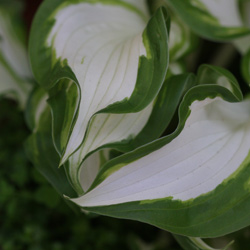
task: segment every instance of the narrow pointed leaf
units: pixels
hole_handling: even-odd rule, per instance
[[[33,164],[38,170],[55,188],[61,195],[76,196],[75,192],[67,178],[64,168],[58,169],[59,160],[60,160],[59,156],[54,147],[53,141],[51,135],[51,114],[48,106],[44,100],[46,97],[43,90],[36,88],[31,95],[28,101],[29,108],[33,104],[34,104],[33,108],[26,110],[28,119],[30,125],[33,129],[33,134],[26,140],[25,145],[26,152],[29,158]],[[31,117],[36,115],[39,114],[39,117]],[[38,98],[41,101],[37,101]]]
[[[185,55],[193,50],[198,44],[198,37],[195,35],[193,33],[185,22],[182,21],[178,15],[171,11],[170,13],[171,25],[169,37],[169,45],[170,63],[173,63],[185,56]],[[149,10],[150,8],[151,13],[154,13],[159,7],[163,6],[167,9],[169,9],[169,5],[167,4],[165,0],[156,1],[152,0],[148,0]]]
[[[59,81],[57,85],[49,91],[48,103],[51,109],[52,117],[52,135],[55,147],[59,154],[64,151],[67,143],[68,137],[72,130],[74,123],[73,121],[75,116],[77,116],[79,101],[77,86],[72,81],[67,79],[64,79]]]

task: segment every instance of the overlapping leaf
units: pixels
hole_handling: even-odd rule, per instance
[[[104,148],[112,148],[123,152],[127,152],[139,147],[145,144],[154,140],[159,137],[170,123],[173,117],[181,99],[183,95],[189,88],[193,86],[194,82],[191,76],[190,78],[176,76],[169,79],[165,82],[160,92],[155,101],[152,111],[148,120],[142,123],[138,118],[136,121],[141,128],[136,135],[125,140],[115,142],[114,140],[109,143],[104,144],[100,142],[101,147],[96,146],[96,149],[92,151],[95,151]],[[81,187],[83,182],[80,178],[81,172],[84,172],[85,162],[81,162],[81,157],[79,160],[79,155],[77,151],[69,160],[67,168],[73,184],[81,195],[82,189]],[[108,125],[96,131],[100,138],[108,138],[110,129]],[[125,120],[120,126],[121,130],[117,134],[119,137],[119,133],[123,134],[127,132],[129,125],[128,127]],[[114,123],[120,122],[119,115],[117,115],[112,117]],[[143,112],[138,113],[130,114],[129,115],[137,117]],[[96,173],[96,168],[92,166],[93,171]],[[148,113],[148,107],[144,109]],[[92,155],[89,157],[93,159]],[[135,123],[133,126],[137,125]],[[122,125],[125,123],[125,126]]]
[[[216,41],[231,41],[237,49],[244,57],[242,64],[242,68],[243,76],[248,83],[250,83],[249,78],[249,59],[248,52],[250,48],[250,22],[249,20],[250,16],[249,12],[250,8],[249,1],[229,0],[218,1],[212,0],[199,0],[185,1],[165,0],[169,5],[189,26],[192,29],[201,36]]]
[[[204,37],[214,40],[226,40],[244,36],[250,34],[250,30],[243,22],[240,11],[238,7],[238,0],[225,0],[221,1],[211,0],[192,0],[188,1],[174,0],[165,0],[169,5],[195,32]]]
[[[86,157],[101,147],[111,146],[126,151],[135,148],[131,143],[147,124],[152,115],[160,117],[155,106],[156,98],[165,78],[168,62],[168,21],[165,11],[161,8],[150,20],[146,11],[146,5],[142,1],[132,5],[133,1],[79,1],[75,2],[63,1],[45,1],[37,15],[32,29],[30,52],[33,70],[38,81],[42,86],[48,89],[49,97],[48,101],[52,112],[52,123],[53,140],[57,150],[61,157],[60,166],[69,158],[68,166],[68,172],[72,182],[80,194],[82,191],[77,180],[82,163]],[[156,130],[151,132],[150,138],[154,138],[164,131],[164,126],[159,126],[155,122]],[[44,59],[52,63],[42,67]]]
[[[60,1],[45,1],[34,22],[31,38],[31,57],[33,69],[38,82],[43,86],[50,89],[50,104],[54,115],[53,122],[54,139],[58,152],[62,155],[61,164],[65,162],[69,157],[73,153],[82,145],[78,154],[81,162],[89,151],[93,141],[87,142],[92,132],[96,127],[103,127],[105,123],[113,123],[112,116],[104,113],[129,113],[139,111],[151,103],[158,92],[164,80],[168,63],[166,15],[163,10],[159,10],[148,22],[147,18],[141,10],[123,1],[80,1],[76,2]],[[111,140],[126,139],[129,135],[137,133],[145,124],[151,112],[149,107],[147,111],[142,111],[142,121],[138,118],[142,124],[137,128],[133,125],[134,130],[129,131],[126,135],[111,136]],[[70,83],[61,78],[71,79],[76,84],[74,90],[64,100],[63,93]],[[128,120],[128,124],[136,123],[135,117],[131,119],[132,115],[120,115],[121,124]],[[66,82],[60,90],[55,85],[58,80]],[[52,63],[46,67],[40,69],[45,59]],[[59,116],[58,111],[62,106],[62,110]],[[161,53],[156,49],[161,46]],[[40,52],[45,51],[44,58]],[[116,131],[116,123],[112,131]],[[94,115],[98,112],[104,115]],[[40,33],[40,29],[45,30]]]
[[[34,133],[27,142],[26,147],[31,159],[58,190],[71,198],[75,196],[72,186],[80,197],[71,200],[86,210],[115,217],[139,220],[176,233],[196,237],[213,237],[234,231],[250,223],[249,208],[249,160],[250,122],[250,100],[241,101],[242,96],[236,80],[230,73],[223,69],[210,66],[203,66],[198,73],[197,81],[192,74],[167,78],[163,86],[168,64],[168,18],[162,7],[149,19],[144,1],[86,1],[47,0],[43,3],[35,19],[32,31],[30,53],[33,70],[37,80],[45,90],[44,94],[33,93],[40,101],[31,98],[34,108],[29,110],[27,116]],[[220,19],[217,15],[213,16],[214,2],[187,1],[168,1],[183,19],[187,18],[184,9],[191,16],[189,25],[197,24],[197,30],[208,28],[204,36],[222,39],[239,37],[249,33],[249,29],[243,27],[238,22],[236,12],[232,13],[232,23],[224,16]],[[182,98],[179,108],[179,124],[174,133],[155,141],[169,124]],[[126,153],[109,161],[105,152],[110,149],[115,149]],[[197,12],[197,8],[202,11],[202,17],[205,22],[199,22],[201,17]],[[60,173],[55,170],[59,163],[65,167],[60,169]],[[48,95],[51,115],[45,100]],[[182,100],[183,94],[191,87]],[[228,3],[234,5],[234,0]],[[179,59],[178,54],[172,53]]]
[[[198,74],[198,81],[201,85],[193,88],[187,93],[179,109],[180,124],[176,131],[171,135],[144,146],[132,152],[117,158],[107,163],[101,170],[87,193],[81,197],[72,201],[88,210],[120,218],[128,218],[146,222],[176,233],[192,236],[210,237],[219,236],[249,224],[249,217],[242,218],[242,211],[248,209],[249,198],[247,185],[249,177],[245,173],[249,170],[250,104],[249,100],[238,103],[231,103],[242,99],[236,80],[227,72],[219,68],[204,66]]]

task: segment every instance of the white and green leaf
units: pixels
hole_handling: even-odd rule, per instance
[[[191,30],[185,22],[183,22],[181,18],[173,12],[169,10],[169,6],[166,2],[165,0],[160,0],[154,1],[148,1],[149,8],[151,13],[153,13],[160,7],[165,7],[169,12],[171,21],[171,25],[169,36],[169,45],[170,63],[176,63],[177,60],[179,60],[196,48],[198,44],[198,38]]]
[[[203,37],[216,41],[230,41],[244,57],[242,69],[245,80],[249,83],[248,69],[247,68],[249,63],[247,53],[250,48],[250,25],[249,16],[250,5],[248,0],[224,0],[220,1],[214,0],[191,0],[193,1],[165,0],[174,11],[194,32]]]
[[[93,182],[102,166],[103,165],[109,160],[109,155],[110,149],[104,149],[106,150],[101,150],[96,152],[91,155],[84,161],[80,167],[80,175],[79,180],[80,178],[81,184],[80,182],[83,191],[86,192],[89,188]]]
[[[173,0],[165,0],[169,5],[195,32],[204,37],[214,40],[226,40],[244,36],[245,35],[250,34],[250,29],[243,22],[238,4],[238,0],[193,0],[189,1]]]
[[[52,118],[50,110],[48,105],[46,102],[47,95],[45,91],[38,87],[34,89],[29,97],[26,112],[26,119],[29,126],[33,131],[33,134],[29,136],[25,143],[25,149],[28,157],[37,169],[51,184],[55,188],[59,194],[63,195],[76,196],[76,194],[69,182],[64,168],[58,168],[60,158],[58,154],[55,149],[51,134],[51,122]]]
[[[137,113],[121,114],[99,114],[93,117],[90,122],[89,129],[85,137],[84,143],[81,146],[74,154],[69,157],[69,175],[71,178],[72,182],[77,189],[80,190],[80,186],[77,188],[79,170],[81,169],[82,163],[87,156],[101,147],[110,147],[110,144],[114,144],[113,147],[115,147],[115,144],[127,144],[131,140],[138,134],[139,134],[148,121],[149,118],[152,112],[153,105],[151,104],[143,110]]]
[[[236,81],[226,70],[206,65],[199,71],[196,83],[192,74],[170,78],[174,81],[169,85],[168,78],[163,87],[168,62],[168,23],[165,11],[161,8],[148,20],[144,1],[82,0],[73,1],[59,0],[50,1],[46,0],[42,5],[36,17],[32,28],[30,53],[33,70],[37,80],[49,95],[50,113],[44,99],[40,98],[34,109],[42,108],[37,118],[31,108],[29,117],[30,125],[35,131],[26,144],[26,148],[33,162],[59,191],[71,197],[75,196],[74,189],[81,196],[71,200],[86,210],[115,217],[139,220],[176,233],[196,237],[214,237],[234,231],[250,223],[249,206],[249,178],[250,158],[249,154],[250,128],[250,99],[240,102],[242,95]],[[239,37],[248,34],[249,30],[236,22],[235,16],[228,22],[225,16],[219,17],[214,14],[214,2],[198,1],[170,1],[173,8],[177,9],[183,19],[192,16],[192,23],[197,24],[197,30],[206,30],[205,37],[223,39]],[[172,134],[157,140],[157,132],[147,132],[158,128],[161,132],[170,122],[182,96],[194,84],[199,84],[189,90],[183,99],[179,108],[179,125]],[[103,164],[99,155],[109,148],[127,152]],[[56,171],[59,164],[64,164],[66,171],[62,167],[60,173]],[[197,13],[195,6],[202,10],[202,14]],[[163,125],[155,125],[159,121],[163,121]]]
[[[16,19],[15,15],[7,9],[0,7],[0,73],[1,77],[0,84],[0,95],[5,94],[18,100],[22,108],[26,102],[28,94],[31,88],[30,79],[32,79],[32,74],[29,65],[26,48],[25,48],[22,37],[24,32],[23,27],[20,27],[20,23]]]
[[[198,43],[197,38],[191,31],[187,25],[181,20],[177,17],[177,15],[172,14],[171,19],[171,27],[169,37],[169,45],[170,63],[174,63],[183,57],[190,52],[196,47]]]
[[[123,152],[127,152],[132,150],[156,139],[163,133],[171,121],[182,97],[187,90],[188,89],[195,84],[193,76],[188,77],[184,76],[177,76],[167,79],[155,101],[144,109],[144,110],[137,113],[121,114],[100,114],[95,117],[100,120],[96,120],[95,126],[90,126],[89,134],[87,134],[87,138],[81,148],[69,158],[68,165],[68,174],[71,180],[72,184],[80,195],[85,190],[82,186],[82,181],[80,176],[83,168],[85,165],[84,161],[89,154],[90,156],[93,152],[102,148],[112,148]],[[92,166],[94,172],[96,168]],[[89,158],[93,158],[91,155]]]
[[[61,164],[65,162],[82,144],[88,145],[93,142],[85,142],[92,130],[106,122],[109,113],[130,113],[140,111],[152,102],[162,85],[165,77],[168,62],[166,13],[161,9],[149,20],[142,7],[143,1],[133,4],[134,1],[66,1],[58,0],[53,2],[45,1],[37,15],[32,29],[30,54],[34,73],[39,83],[48,89],[52,89],[53,95],[49,103],[53,103],[52,98],[58,95],[53,90],[57,81],[63,78],[70,78],[77,85],[77,94],[71,95],[78,98],[70,108],[75,115],[69,119],[65,116],[63,120],[68,122],[64,125],[56,126],[59,130],[55,130],[54,139],[58,151],[61,155]],[[98,113],[108,113],[99,119],[93,117]],[[147,120],[150,112],[142,111],[144,115],[143,120]],[[51,63],[41,69],[45,58]],[[53,116],[53,123],[60,123]],[[126,139],[128,135],[123,136],[119,139]],[[55,106],[51,105],[53,114]],[[44,57],[40,55],[44,49]],[[158,51],[157,47],[161,47],[161,52]],[[44,32],[38,31],[37,27]],[[135,132],[131,130],[130,134]]]
[[[250,123],[250,100],[237,103],[230,103],[240,99],[236,81],[229,73],[222,75],[222,71],[218,68],[205,66],[199,71],[198,80],[202,84],[191,89],[184,98],[179,110],[180,123],[176,131],[171,135],[148,144],[132,152],[117,158],[107,163],[101,170],[87,193],[72,201],[88,210],[116,217],[135,219],[149,223],[176,233],[192,236],[212,237],[227,233],[249,223],[249,219],[241,220],[241,209],[246,209],[246,204],[239,206],[239,201],[243,199],[248,191],[247,185],[249,178],[244,174],[250,166],[249,159]],[[237,195],[227,203],[224,202],[226,197],[231,196],[232,189],[237,187]],[[229,217],[234,210],[235,219]],[[210,79],[210,73],[214,68],[214,73]],[[225,78],[222,86],[221,77]],[[217,74],[217,81],[213,80]],[[243,177],[247,178],[242,182]],[[210,208],[204,210],[206,206]]]
[[[248,142],[250,141],[249,120],[249,102],[239,104],[229,104],[218,99],[213,100],[207,99],[201,102],[194,102],[190,108],[193,115],[186,121],[186,127],[178,137],[160,150],[154,152],[132,163],[128,164],[108,177],[99,185],[79,200],[82,206],[101,206],[141,200],[150,200],[170,197],[184,201],[196,198],[201,195],[209,192],[213,190],[233,173],[234,173],[247,156],[249,151]],[[232,111],[233,115],[229,116]]]

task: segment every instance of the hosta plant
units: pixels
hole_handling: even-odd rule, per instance
[[[24,95],[20,88],[25,85],[26,76],[30,76],[24,69],[20,72],[16,65],[25,66],[21,53],[12,56],[7,47],[2,47],[4,74],[15,79],[13,83],[26,103],[25,117],[32,133],[25,143],[26,152],[31,161],[70,205],[74,204],[83,211],[119,218],[138,220],[171,232],[185,249],[212,249],[197,237],[218,237],[250,225],[249,207],[250,129],[250,100],[247,93],[242,94],[240,86],[234,75],[225,68],[207,64],[201,65],[195,74],[188,72],[187,56],[197,48],[200,37],[216,41],[232,43],[242,54],[242,75],[247,84],[250,78],[250,42],[249,1],[237,0],[187,0],[146,1],[139,0],[44,0],[33,21],[29,43],[29,57],[36,85],[27,89]],[[12,43],[13,48],[22,50],[12,34],[12,28],[7,28],[8,20],[7,16],[2,24],[1,36]],[[4,91],[13,85],[4,85],[4,80],[1,86]]]

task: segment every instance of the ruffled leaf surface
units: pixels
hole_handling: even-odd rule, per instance
[[[140,111],[152,102],[163,83],[168,63],[167,36],[167,17],[165,12],[162,8],[149,20],[142,8],[132,4],[122,1],[58,1],[45,1],[38,12],[32,29],[30,51],[33,70],[38,81],[41,85],[53,92],[50,101],[52,112],[56,114],[60,104],[52,98],[59,99],[61,94],[55,91],[55,84],[63,78],[71,79],[77,87],[71,98],[75,98],[74,104],[63,110],[74,110],[74,112],[63,112],[74,114],[69,120],[67,116],[58,120],[54,114],[53,119],[54,139],[58,151],[61,155],[61,165],[82,145],[86,145],[88,134],[97,126],[103,126],[107,121],[108,114],[99,118],[92,118],[98,113],[128,113]],[[144,121],[148,119],[150,112],[142,111],[144,115]],[[68,122],[62,125],[61,119]],[[52,63],[45,65],[45,60]],[[67,100],[66,105],[71,102]],[[161,48],[160,54],[158,48]]]
[[[219,68],[209,66],[203,66],[198,73],[197,81],[199,85],[188,91],[179,108],[179,126],[173,134],[150,143],[136,150],[108,162],[101,170],[89,190],[86,194],[72,201],[90,211],[116,217],[133,219],[149,223],[178,234],[203,237],[214,237],[231,232],[249,224],[249,217],[242,211],[247,211],[249,202],[248,186],[249,178],[245,173],[249,171],[250,111],[250,101],[237,102],[242,99],[237,83],[231,74]],[[242,214],[246,215],[243,220]]]
[[[109,119],[113,119],[113,124],[120,124],[116,127],[117,131],[110,131],[114,128],[108,124],[99,128],[93,135],[92,144],[90,150],[84,155],[92,155],[83,159],[78,151],[69,158],[68,164],[68,172],[74,187],[78,190],[78,193],[82,194],[82,178],[80,178],[81,173],[85,171],[84,169],[86,165],[85,160],[89,163],[89,158],[94,159],[92,152],[105,148],[111,148],[123,152],[131,151],[141,146],[158,138],[169,125],[175,113],[181,99],[187,90],[195,84],[194,75],[179,75],[166,80],[161,90],[154,103],[153,107],[149,106],[139,113],[133,113],[125,115],[112,115]],[[119,136],[132,134],[128,132],[132,126],[134,131],[137,125],[140,129],[134,137],[130,136],[128,139],[119,141]],[[150,108],[152,111],[147,121],[142,121],[143,112],[148,112]],[[117,136],[116,140],[110,139],[110,135]],[[96,175],[96,167],[92,166],[94,173],[92,176]],[[128,124],[131,120],[135,123],[130,126]],[[99,139],[103,140],[97,144]],[[135,120],[132,120],[133,116]]]

